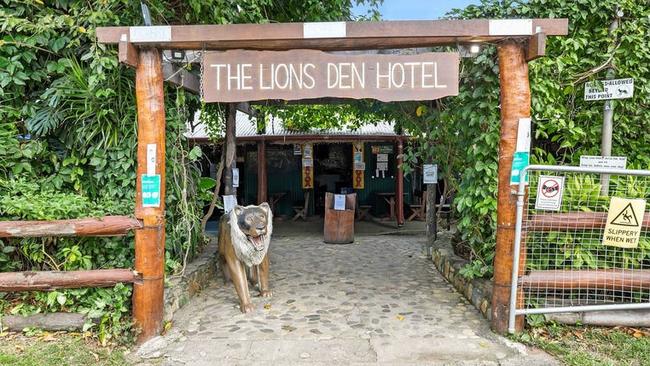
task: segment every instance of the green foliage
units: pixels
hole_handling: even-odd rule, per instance
[[[123,0],[91,2],[78,0],[28,1],[0,0],[0,220],[45,220],[133,213],[135,195],[136,106],[134,92],[134,71],[117,63],[117,49],[98,44],[95,37],[96,26],[137,25],[143,23],[139,2]],[[219,106],[202,106],[197,97],[166,85],[167,160],[166,231],[166,268],[168,275],[176,275],[203,244],[199,223],[203,202],[197,198],[199,187],[200,148],[191,149],[183,135],[187,122],[198,108],[220,128]],[[235,2],[222,0],[178,2],[155,0],[147,2],[155,24],[224,23],[264,23],[273,21],[342,20],[350,18],[351,0],[299,1],[244,0]],[[133,236],[121,238],[27,238],[0,241],[0,271],[37,270],[64,270],[106,268],[127,268],[133,266]],[[28,313],[58,311],[74,311],[88,313],[94,321],[90,326],[100,341],[123,340],[129,328],[130,286],[119,285],[111,289],[85,289],[36,293],[2,294],[0,298],[0,312]],[[377,0],[367,0],[372,6],[369,16],[375,14]]]
[[[605,78],[605,68],[601,70],[600,65],[611,65],[615,68],[617,77],[631,77],[635,79],[635,97],[615,102],[614,123],[613,154],[627,156],[630,167],[647,168],[650,164],[650,109],[646,108],[650,103],[650,45],[648,41],[650,25],[650,6],[646,1],[631,0],[617,1],[611,0],[599,1],[591,0],[569,1],[560,0],[502,1],[485,1],[454,12],[449,16],[456,18],[550,18],[565,17],[569,19],[569,37],[549,37],[546,49],[547,56],[529,63],[529,75],[532,97],[532,116],[534,135],[531,163],[577,165],[580,155],[599,155],[603,102],[583,102],[584,82]],[[494,254],[496,222],[496,193],[499,128],[499,91],[498,68],[495,47],[487,46],[477,58],[462,60],[459,96],[447,100],[442,113],[449,113],[459,126],[460,142],[456,148],[461,155],[459,191],[455,202],[460,219],[458,226],[464,241],[471,247],[476,259],[490,264]],[[616,17],[617,6],[624,12],[619,28],[612,37],[608,35],[609,26]]]
[[[602,328],[582,326],[567,326],[552,324],[542,328],[534,328],[527,332],[511,337],[516,340],[532,346],[538,347],[558,358],[565,364],[574,366],[609,365],[644,365],[650,363],[650,354],[648,350],[650,345],[650,338],[648,332],[639,329],[618,327],[614,328]]]

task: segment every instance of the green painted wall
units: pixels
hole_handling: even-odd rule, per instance
[[[278,203],[275,211],[275,215],[284,215],[292,217],[294,213],[293,206],[302,206],[304,202],[304,192],[301,186],[301,156],[293,156],[293,145],[276,145],[270,144],[266,147],[267,151],[268,197],[275,193],[282,192],[288,192]],[[373,206],[371,213],[376,216],[387,215],[388,207],[385,201],[374,193],[381,192],[395,192],[395,182],[394,178],[396,171],[396,148],[393,143],[365,143],[364,158],[366,164],[365,179],[364,183],[365,189],[356,191],[360,204]],[[245,149],[245,163],[239,165],[244,174],[240,197],[244,204],[255,204],[257,199],[257,158],[255,145],[247,145]],[[392,146],[394,152],[388,155],[389,169],[386,173],[386,178],[375,177],[376,163],[376,155],[372,153],[372,146],[380,146]],[[411,189],[412,183],[409,176],[404,178],[405,203],[410,203],[412,199]],[[314,198],[312,193],[310,197],[310,214],[314,214]]]

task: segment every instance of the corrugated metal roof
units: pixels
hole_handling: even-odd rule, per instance
[[[314,129],[307,131],[297,131],[285,129],[281,119],[276,117],[271,116],[266,126],[266,133],[262,135],[279,137],[286,136],[311,136],[315,135],[332,136],[397,136],[394,129],[394,123],[385,121],[379,121],[373,124],[367,124],[355,129],[348,128],[323,130],[321,129]],[[256,122],[248,114],[238,111],[236,117],[236,138],[242,138],[256,136],[261,136],[257,132]],[[199,121],[197,112],[193,129],[189,123],[185,136],[190,139],[207,139],[208,135],[204,124]]]

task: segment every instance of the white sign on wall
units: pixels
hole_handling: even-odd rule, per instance
[[[623,79],[603,80],[591,82],[585,84],[584,100],[587,101],[622,99],[630,98],[633,96],[634,88],[634,79],[630,78]]]
[[[626,165],[627,157],[623,156],[580,156],[580,167],[591,168],[606,168],[625,169]]]
[[[553,211],[559,211],[561,207],[564,185],[564,177],[550,176],[540,176],[538,184],[537,195],[535,205],[535,209]]]
[[[424,164],[423,167],[423,183],[426,184],[437,184],[438,180],[437,173],[437,164]]]

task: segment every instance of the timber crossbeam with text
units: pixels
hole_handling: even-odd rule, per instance
[[[144,27],[99,27],[96,32],[99,43],[110,44],[117,44],[122,40],[141,46],[153,46],[166,49],[215,50],[244,49],[259,50],[317,49],[331,51],[397,48],[426,47],[442,45],[453,45],[457,43],[494,42],[508,38],[528,38],[537,33],[543,33],[547,36],[559,36],[568,34],[568,19],[516,19],[500,20],[474,19],[472,20],[434,20],[363,22],[300,23],[205,25],[154,26]]]

